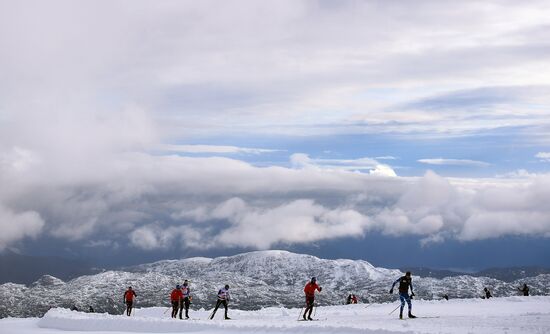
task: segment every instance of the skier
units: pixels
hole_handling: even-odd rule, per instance
[[[312,277],[310,282],[309,282],[305,285],[304,290],[306,302],[306,307],[303,314],[303,320],[313,320],[311,317],[314,305],[315,291],[316,290],[320,292],[322,291],[322,287],[318,286],[316,282],[316,278]],[[307,319],[306,318],[306,314],[308,314]],[[309,310],[309,315],[308,313]]]
[[[189,319],[188,312],[190,304],[191,299],[190,292],[189,284],[188,280],[185,280],[182,286],[181,285],[182,298],[180,301],[179,308],[180,306],[179,315],[179,319],[182,319],[182,312],[184,308],[185,310],[185,319]]]
[[[352,296],[353,295],[349,294],[346,300],[346,304],[348,305],[352,303]]]
[[[449,298],[447,294],[445,294],[442,296],[444,298],[442,299],[449,300]]]
[[[88,312],[90,313],[94,313],[95,312],[93,307],[90,305],[89,308]]]
[[[400,313],[399,318],[403,320],[403,311],[405,304],[405,300],[408,305],[408,318],[417,318],[412,313],[412,305],[411,300],[415,295],[413,291],[411,272],[407,271],[406,274],[395,281],[394,282],[389,292],[391,294],[393,293],[393,289],[395,285],[399,282],[399,295],[401,303],[400,309]],[[411,291],[411,295],[408,294],[409,286]]]
[[[527,284],[524,283],[523,288],[518,288],[519,291],[523,292],[523,296],[529,296],[529,289],[527,285]]]
[[[485,294],[485,298],[488,299],[492,297],[493,297],[491,293],[486,286],[484,289]]]
[[[172,308],[171,318],[176,318],[178,313],[178,308],[183,297],[183,296],[180,285],[176,285],[176,288],[171,292],[170,297]]]
[[[137,295],[131,286],[127,288],[129,289],[125,291],[123,299],[126,305],[126,312],[127,316],[130,316],[132,311],[134,297],[137,297]]]
[[[353,304],[357,304],[358,302],[358,297],[357,299],[356,295],[352,294],[351,299],[351,303]]]
[[[217,302],[215,308],[210,317],[211,321],[214,317],[216,312],[220,305],[224,304],[223,305],[225,309],[225,314],[224,319],[226,320],[230,320],[230,319],[227,314],[228,310],[228,302],[230,299],[229,289],[229,285],[226,284],[225,286],[218,291],[218,297]]]

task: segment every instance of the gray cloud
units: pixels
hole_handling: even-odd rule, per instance
[[[35,211],[15,212],[5,207],[0,202],[0,229],[2,232],[0,235],[0,252],[9,245],[24,238],[35,238],[41,234],[44,224],[44,222],[40,215]]]
[[[106,120],[128,106],[145,110],[169,142],[191,135],[226,132],[303,134],[376,131],[438,131],[461,132],[490,126],[443,116],[433,109],[398,112],[406,105],[449,95],[439,106],[460,102],[468,104],[495,99],[496,84],[517,88],[508,90],[505,97],[523,109],[523,124],[550,123],[538,110],[531,110],[533,98],[527,91],[533,86],[548,87],[548,45],[531,36],[534,30],[541,36],[548,31],[549,9],[545,1],[524,4],[493,2],[485,6],[474,3],[443,3],[435,1],[416,3],[345,2],[335,8],[316,1],[279,1],[275,3],[248,1],[234,3],[165,1],[157,3],[139,1],[94,1],[75,3],[70,1],[3,3],[0,18],[1,68],[4,80],[0,84],[1,110],[8,112],[10,124],[14,113],[49,125],[60,120],[66,134],[74,116],[88,109],[87,117]],[[484,113],[497,126],[509,126],[510,114],[503,115],[493,103]],[[476,91],[479,97],[462,99],[459,92]],[[16,123],[18,132],[25,127],[27,135],[35,130],[29,125]],[[378,127],[353,126],[359,120]],[[538,100],[547,107],[548,99]]]
[[[264,249],[278,243],[300,243],[344,237],[359,237],[375,231],[390,235],[415,235],[433,240],[448,238],[467,240],[514,235],[547,235],[550,231],[550,214],[544,199],[549,197],[547,184],[550,178],[545,175],[528,179],[528,186],[525,179],[447,179],[430,172],[420,178],[384,177],[336,169],[313,168],[305,166],[291,168],[275,167],[255,167],[242,161],[226,158],[198,158],[175,156],[157,156],[140,153],[126,153],[93,171],[86,169],[72,172],[80,176],[67,184],[63,176],[69,171],[57,162],[37,162],[23,174],[9,181],[16,186],[0,191],[5,221],[14,232],[3,241],[4,247],[28,236],[35,237],[43,233],[67,240],[119,240],[128,236],[127,243],[146,250],[166,249],[178,244],[182,247],[199,248],[238,246]],[[35,175],[27,181],[26,175]]]
[[[164,249],[180,242],[185,247],[212,247],[217,244],[263,248],[278,243],[300,243],[333,238],[360,236],[375,230],[390,235],[417,235],[427,240],[488,238],[509,235],[548,235],[548,229],[547,174],[520,180],[448,180],[431,173],[419,178],[391,177],[392,167],[367,158],[358,160],[312,159],[304,154],[292,156],[293,169],[274,166],[257,168],[243,161],[218,157],[202,158],[148,153],[175,143],[194,142],[212,135],[282,133],[296,135],[378,132],[389,133],[461,133],[504,126],[538,126],[542,134],[550,122],[547,115],[548,45],[528,35],[534,30],[544,37],[550,12],[547,2],[496,2],[488,4],[435,2],[343,2],[334,7],[318,1],[237,2],[123,1],[20,1],[0,3],[0,208],[0,223],[7,232],[0,237],[0,248],[43,234],[65,240],[102,240],[102,244],[120,244],[121,240],[145,250]],[[471,115],[483,109],[482,118]],[[511,88],[497,92],[500,84]],[[349,170],[368,170],[372,175]],[[224,148],[240,152],[242,148]],[[457,112],[444,114],[441,109]]]

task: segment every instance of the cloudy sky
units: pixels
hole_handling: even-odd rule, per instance
[[[550,266],[550,41],[550,3],[546,1],[279,1],[0,1],[0,250],[93,259],[101,264],[129,264],[163,258],[222,255],[257,249],[285,249],[329,257],[361,258],[383,266],[421,265],[445,268],[472,268],[529,264]]]

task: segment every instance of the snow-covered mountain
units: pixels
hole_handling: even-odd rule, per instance
[[[271,306],[300,307],[303,303],[303,286],[314,275],[324,289],[317,299],[320,305],[342,304],[348,293],[355,293],[362,302],[379,302],[395,300],[397,296],[388,294],[391,283],[403,273],[398,270],[378,268],[365,261],[357,260],[327,260],[308,255],[296,254],[285,251],[258,251],[229,257],[168,260],[126,268],[120,271],[109,271],[93,275],[83,276],[66,282],[51,276],[44,276],[30,286],[8,283],[0,285],[0,317],[12,316],[17,317],[40,316],[52,307],[69,307],[76,305],[79,309],[87,310],[90,305],[98,312],[123,313],[123,293],[128,286],[132,286],[138,295],[136,306],[141,307],[169,305],[168,297],[171,290],[185,279],[190,280],[193,298],[192,308],[210,308],[215,302],[217,289],[229,283],[232,296],[231,308],[248,310]],[[438,299],[445,293],[451,298],[462,298],[479,297],[486,286],[497,296],[519,295],[517,288],[525,282],[530,286],[532,294],[550,294],[550,275],[542,275],[508,283],[487,277],[458,276],[441,279],[413,276],[413,281],[417,298]]]

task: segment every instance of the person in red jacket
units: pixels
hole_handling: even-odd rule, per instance
[[[137,296],[135,292],[132,288],[131,286],[127,288],[129,289],[125,291],[123,299],[126,305],[126,312],[127,316],[130,316],[132,311],[134,297],[138,297]]]
[[[183,299],[183,293],[182,293],[180,285],[176,285],[176,288],[171,292],[170,296],[172,307],[172,313],[171,318],[176,318],[178,313],[180,301]]]
[[[307,283],[304,289],[305,296],[306,302],[306,307],[304,311],[303,318],[303,320],[313,320],[311,317],[311,314],[313,310],[314,304],[315,290],[321,292],[323,288],[316,284],[316,278],[312,277],[311,281]],[[309,312],[307,319],[306,318],[306,314]]]

